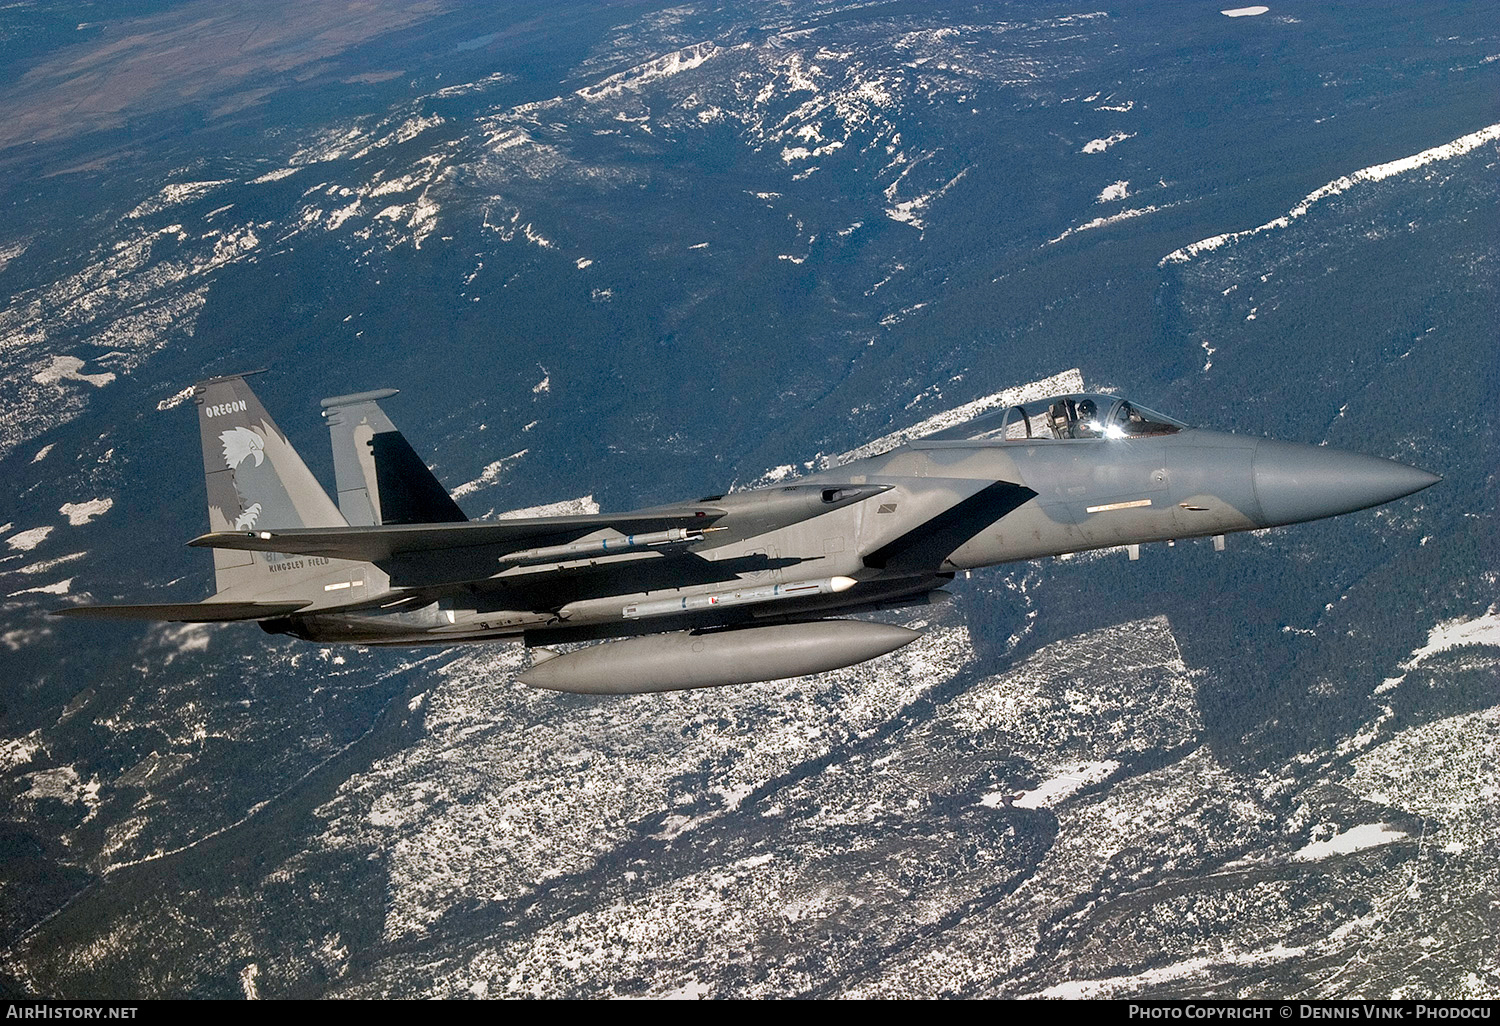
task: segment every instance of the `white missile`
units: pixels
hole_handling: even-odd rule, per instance
[[[614,554],[647,547],[691,543],[703,540],[705,532],[723,529],[709,527],[698,530],[679,528],[612,538],[604,537],[560,545],[540,547],[515,551],[500,557],[501,563],[518,564],[560,561]]]
[[[625,618],[631,619],[674,614],[731,606],[752,604],[847,591],[858,582],[844,575],[829,578],[778,584],[749,586],[735,589],[638,603],[624,607],[623,614]]]

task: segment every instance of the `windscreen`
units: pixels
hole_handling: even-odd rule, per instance
[[[1115,439],[1170,434],[1186,428],[1185,424],[1118,396],[1099,394],[1073,394],[1025,403],[990,412],[927,437],[932,440],[1005,441],[1091,439]]]

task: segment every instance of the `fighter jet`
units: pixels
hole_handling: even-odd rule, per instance
[[[333,449],[338,503],[331,500],[240,374],[201,381],[195,388],[206,479],[210,531],[188,543],[213,550],[217,593],[200,603],[68,607],[57,615],[190,622],[257,621],[265,631],[325,643],[407,645],[509,640],[526,644],[533,660],[519,680],[538,688],[585,693],[639,693],[746,683],[828,671],[885,655],[917,639],[919,631],[850,616],[939,600],[956,573],[977,567],[1116,546],[1135,558],[1142,543],[1227,534],[1310,521],[1379,505],[1424,489],[1441,478],[1398,462],[1319,446],[1292,444],[1195,428],[1117,395],[1074,394],[998,409],[962,424],[799,480],[622,513],[470,521],[378,405],[390,389],[322,399]],[[549,646],[602,641],[563,653]]]

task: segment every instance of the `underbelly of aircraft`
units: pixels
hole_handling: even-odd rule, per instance
[[[586,612],[485,609],[465,608],[448,600],[413,608],[302,614],[262,621],[263,629],[316,642],[373,645],[439,645],[488,640],[524,640],[529,644],[564,643],[660,633],[680,630],[752,625],[898,607],[926,602],[931,593],[951,580],[951,573],[854,581],[847,577],[772,585],[743,581],[738,587],[700,593],[652,593],[646,603],[636,594],[594,604]]]

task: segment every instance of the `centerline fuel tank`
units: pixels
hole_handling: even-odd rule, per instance
[[[518,678],[523,684],[549,690],[591,694],[628,694],[690,689],[794,677],[841,668],[886,654],[917,639],[922,633],[907,628],[856,620],[826,620],[723,630],[674,632],[599,644],[559,656],[548,651]]]

